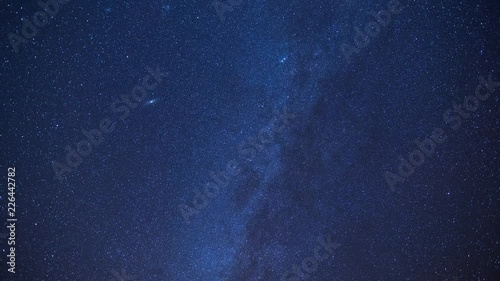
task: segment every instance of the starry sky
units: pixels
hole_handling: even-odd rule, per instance
[[[317,281],[500,280],[500,227],[499,82],[500,6],[493,0],[294,0],[82,1],[5,1],[1,4],[1,95],[2,187],[0,195],[1,234],[7,234],[7,167],[16,167],[16,274],[7,272],[6,260],[9,249],[5,235],[0,235],[0,280],[86,280],[224,281],[313,280]]]

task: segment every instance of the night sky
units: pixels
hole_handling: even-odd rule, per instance
[[[81,1],[70,0],[4,1],[1,6],[1,121],[0,280],[55,281],[63,280],[248,281],[302,281],[500,280],[500,140],[499,83],[500,3],[493,0],[293,0]],[[15,240],[9,240],[8,175],[8,167],[15,168]],[[8,270],[9,241],[15,241],[15,274]]]

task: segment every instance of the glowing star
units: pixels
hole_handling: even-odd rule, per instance
[[[145,104],[146,105],[150,105],[154,104],[159,100],[155,98],[155,99],[148,100]]]

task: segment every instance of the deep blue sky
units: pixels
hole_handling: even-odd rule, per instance
[[[136,280],[225,281],[276,280],[314,253],[318,237],[329,237],[339,245],[328,259],[319,263],[309,280],[328,281],[391,280],[497,280],[500,275],[499,220],[498,214],[500,185],[498,88],[491,81],[499,81],[499,7],[495,0],[400,1],[402,11],[391,14],[391,20],[364,45],[356,35],[374,20],[371,11],[388,10],[389,0],[243,1],[225,12],[222,21],[211,1],[69,1],[60,7],[34,37],[14,48],[8,34],[23,36],[23,18],[32,19],[42,8],[34,1],[3,1],[0,11],[2,110],[0,136],[2,143],[1,172],[6,184],[8,167],[16,167],[16,275],[6,272],[7,241],[0,236],[0,280]],[[414,140],[430,139],[435,128],[442,128],[446,138],[404,182],[396,182],[392,191],[385,172],[398,176],[399,158],[419,149]],[[78,142],[87,139],[81,130],[100,129],[102,119],[109,120],[103,127],[115,127],[76,167],[67,166],[67,146],[76,150]],[[193,199],[212,180],[211,173],[225,171],[228,162],[237,164],[239,170],[213,199],[204,197],[206,206],[197,211]],[[147,82],[152,86],[143,100],[127,102],[122,100],[153,71],[157,74]],[[443,117],[447,110],[462,104],[467,96],[478,102],[476,109]],[[4,183],[0,196],[2,234],[6,233],[7,189]],[[482,76],[489,83],[491,92],[482,85],[478,93],[489,96],[483,100],[474,97]],[[60,180],[53,169],[54,161],[67,167]],[[344,45],[356,48],[356,39],[359,49],[346,60]],[[272,132],[273,139],[266,143],[261,141]],[[130,112],[122,121],[123,106]],[[230,4],[221,0],[218,7]]]

